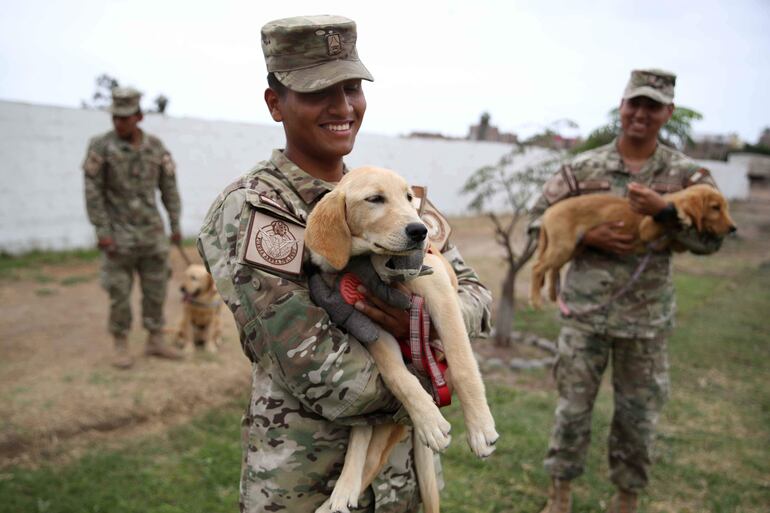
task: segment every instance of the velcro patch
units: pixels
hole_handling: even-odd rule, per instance
[[[585,192],[588,193],[610,190],[611,186],[609,180],[587,180],[585,181],[581,181],[578,186],[581,193]]]
[[[297,276],[301,274],[304,250],[304,227],[269,212],[253,209],[248,227],[246,246],[243,257],[244,262],[266,270]]]
[[[90,176],[95,176],[99,172],[104,161],[103,157],[93,150],[90,150],[88,154],[83,166],[84,171]]]

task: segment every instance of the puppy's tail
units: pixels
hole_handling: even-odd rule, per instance
[[[413,433],[413,443],[415,459],[415,467],[421,496],[422,500],[424,513],[439,513],[439,493],[433,451],[426,445],[420,441],[416,433]]]

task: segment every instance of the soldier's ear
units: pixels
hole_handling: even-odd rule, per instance
[[[314,253],[321,256],[336,270],[341,270],[347,265],[352,248],[352,238],[346,218],[345,194],[338,188],[327,194],[313,210],[308,218],[305,234],[305,244]]]
[[[281,122],[283,120],[280,105],[280,98],[276,91],[270,88],[267,88],[264,93],[264,99],[273,120],[277,122]]]

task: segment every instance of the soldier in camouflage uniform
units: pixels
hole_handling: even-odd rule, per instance
[[[666,340],[674,325],[675,301],[672,280],[672,255],[670,250],[652,254],[640,275],[634,276],[645,256],[631,254],[631,237],[615,232],[615,223],[607,223],[586,233],[581,243],[583,250],[573,259],[562,288],[562,328],[558,342],[559,353],[554,372],[559,396],[545,467],[553,480],[545,513],[568,513],[571,509],[570,481],[583,472],[590,437],[591,413],[604,371],[611,357],[613,370],[614,412],[609,442],[610,478],[619,490],[611,502],[611,512],[636,512],[637,494],[647,485],[651,445],[655,424],[669,393],[668,363]],[[545,184],[543,194],[533,209],[531,230],[537,230],[542,215],[547,207],[564,198],[580,194],[605,193],[628,197],[634,210],[668,224],[673,241],[698,254],[712,253],[720,247],[721,239],[679,227],[674,207],[661,198],[661,194],[673,192],[697,183],[707,183],[716,186],[709,173],[683,154],[658,142],[658,132],[673,113],[675,75],[659,70],[634,70],[620,104],[622,132],[612,143],[577,156]],[[624,294],[616,295],[624,287],[628,287]]]
[[[265,92],[265,101],[274,120],[283,123],[287,144],[225,189],[213,204],[206,217],[198,241],[198,249],[238,327],[243,350],[252,363],[251,399],[242,421],[243,458],[240,491],[241,512],[312,512],[329,497],[342,468],[351,425],[409,421],[403,408],[385,386],[371,357],[360,342],[331,323],[326,312],[311,302],[307,287],[307,275],[282,266],[291,258],[302,259],[285,243],[301,239],[300,233],[310,211],[346,172],[342,158],[351,151],[366,108],[360,81],[373,79],[356,55],[356,27],[353,21],[333,15],[283,19],[267,23],[262,29],[262,47],[267,62],[269,88]],[[414,472],[410,436],[395,449],[387,466],[363,494],[355,511],[389,513],[418,511],[420,499]],[[490,295],[451,243],[443,248],[460,278],[459,296],[468,331],[474,337],[488,333]],[[273,267],[252,265],[247,258],[256,238],[271,236],[275,242],[280,234],[280,243],[267,249],[283,252]],[[409,329],[406,312],[379,312],[371,304],[363,310],[390,332]],[[286,221],[279,233],[269,219],[249,231],[250,219],[263,215]]]
[[[176,183],[175,166],[170,154],[158,138],[143,132],[137,125],[143,119],[140,107],[140,93],[133,88],[115,88],[113,92],[113,102],[111,108],[114,130],[91,139],[83,166],[85,173],[85,197],[88,216],[95,228],[99,248],[103,251],[102,264],[102,284],[110,296],[109,330],[114,338],[115,351],[113,365],[119,368],[129,368],[134,363],[128,349],[127,335],[131,324],[130,295],[135,271],[139,275],[142,289],[142,313],[143,325],[149,332],[146,349],[146,355],[177,359],[182,355],[164,343],[162,331],[164,324],[163,309],[169,272],[168,257],[168,242],[156,203],[156,190],[160,189],[162,200],[168,212],[171,226],[171,240],[177,244],[180,240],[180,201]]]

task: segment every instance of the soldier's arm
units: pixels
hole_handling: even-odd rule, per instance
[[[82,166],[84,173],[84,186],[86,209],[89,220],[94,225],[97,238],[101,240],[111,238],[112,234],[105,203],[105,183],[104,172],[105,160],[97,142],[92,140],[87,151],[87,154]]]
[[[168,213],[170,223],[170,227],[172,234],[177,234],[181,233],[180,228],[181,204],[180,198],[176,181],[176,166],[170,153],[164,147],[164,151],[158,185],[161,192],[161,199]]]
[[[470,338],[488,337],[491,330],[491,311],[492,297],[491,293],[481,282],[475,271],[469,266],[465,262],[456,246],[450,240],[442,253],[450,262],[457,276],[459,288],[458,293],[462,314]]]
[[[253,362],[264,365],[273,372],[272,379],[289,391],[309,410],[330,420],[345,424],[407,421],[401,405],[386,387],[370,354],[356,339],[342,332],[331,323],[325,311],[312,303],[306,288],[300,284],[238,262],[239,241],[242,236],[241,217],[249,214],[249,208],[243,208],[243,199],[231,193],[203,228],[198,239],[199,251],[216,282],[218,289],[236,318],[244,351]]]

